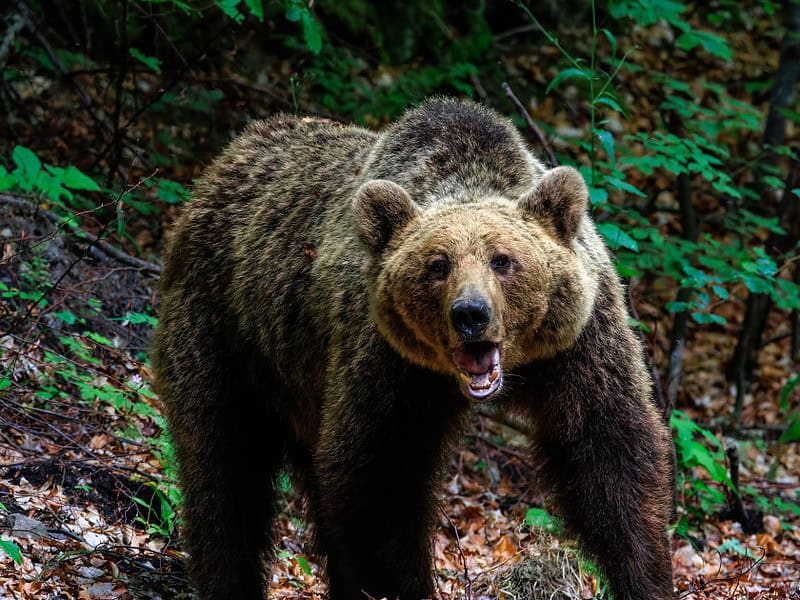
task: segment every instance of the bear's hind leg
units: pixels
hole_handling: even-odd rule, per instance
[[[189,570],[202,600],[262,600],[265,596],[265,559],[269,556],[272,543],[271,528],[274,515],[274,479],[283,461],[283,445],[276,419],[267,413],[266,399],[255,394],[243,369],[236,369],[234,360],[223,360],[218,345],[192,340],[181,352],[176,344],[172,346],[172,355],[159,348],[159,386],[179,464],[179,476],[183,497],[183,540],[190,555]],[[186,352],[186,348],[203,348],[202,358],[199,352]]]

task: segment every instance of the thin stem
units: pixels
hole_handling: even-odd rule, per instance
[[[562,48],[557,39],[544,28],[530,10],[523,4],[521,0],[514,0],[514,2],[520,9],[524,11],[541,33],[547,38],[550,43],[554,45],[571,64],[576,68],[583,71],[584,67],[575,58]]]
[[[606,90],[615,78],[618,73],[626,61],[628,57],[633,51],[638,48],[634,47],[627,50],[616,66],[614,70],[598,93],[596,99],[602,98]]]

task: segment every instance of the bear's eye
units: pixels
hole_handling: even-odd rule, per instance
[[[505,273],[511,268],[512,262],[508,255],[500,254],[493,257],[490,263],[492,269],[499,273]]]
[[[438,281],[442,281],[446,280],[450,272],[450,263],[447,258],[441,257],[432,261],[428,264],[427,271],[428,276],[433,280]]]

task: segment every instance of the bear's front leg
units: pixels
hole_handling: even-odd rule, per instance
[[[520,407],[535,422],[537,433],[535,445],[543,482],[548,486],[570,533],[577,534],[585,551],[596,560],[606,577],[616,600],[665,600],[673,597],[671,557],[667,528],[672,506],[672,484],[673,470],[670,432],[652,401],[651,384],[644,366],[641,346],[627,324],[617,282],[607,282],[601,290],[591,319],[574,347],[552,359],[535,363],[524,371],[528,393]]]
[[[339,371],[344,376],[331,387],[338,393],[327,397],[314,465],[315,487],[311,500],[320,548],[326,554],[331,600],[353,600],[366,597],[416,600],[433,597],[432,564],[430,550],[430,535],[436,520],[436,492],[440,483],[440,472],[451,438],[460,428],[466,404],[443,385],[442,377],[391,359],[374,361],[372,353],[363,353],[363,360]]]

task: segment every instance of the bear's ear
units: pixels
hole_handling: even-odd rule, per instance
[[[377,252],[383,251],[388,244],[393,234],[408,223],[420,210],[417,205],[403,188],[397,184],[388,180],[376,179],[364,183],[356,193],[353,202],[353,212],[357,230],[362,240],[371,248]]]
[[[574,239],[578,232],[582,218],[587,209],[588,197],[588,190],[583,178],[577,170],[571,167],[557,167],[546,172],[531,192],[524,196],[520,202],[520,206],[531,214],[544,225],[552,229],[562,243],[568,244]]]

